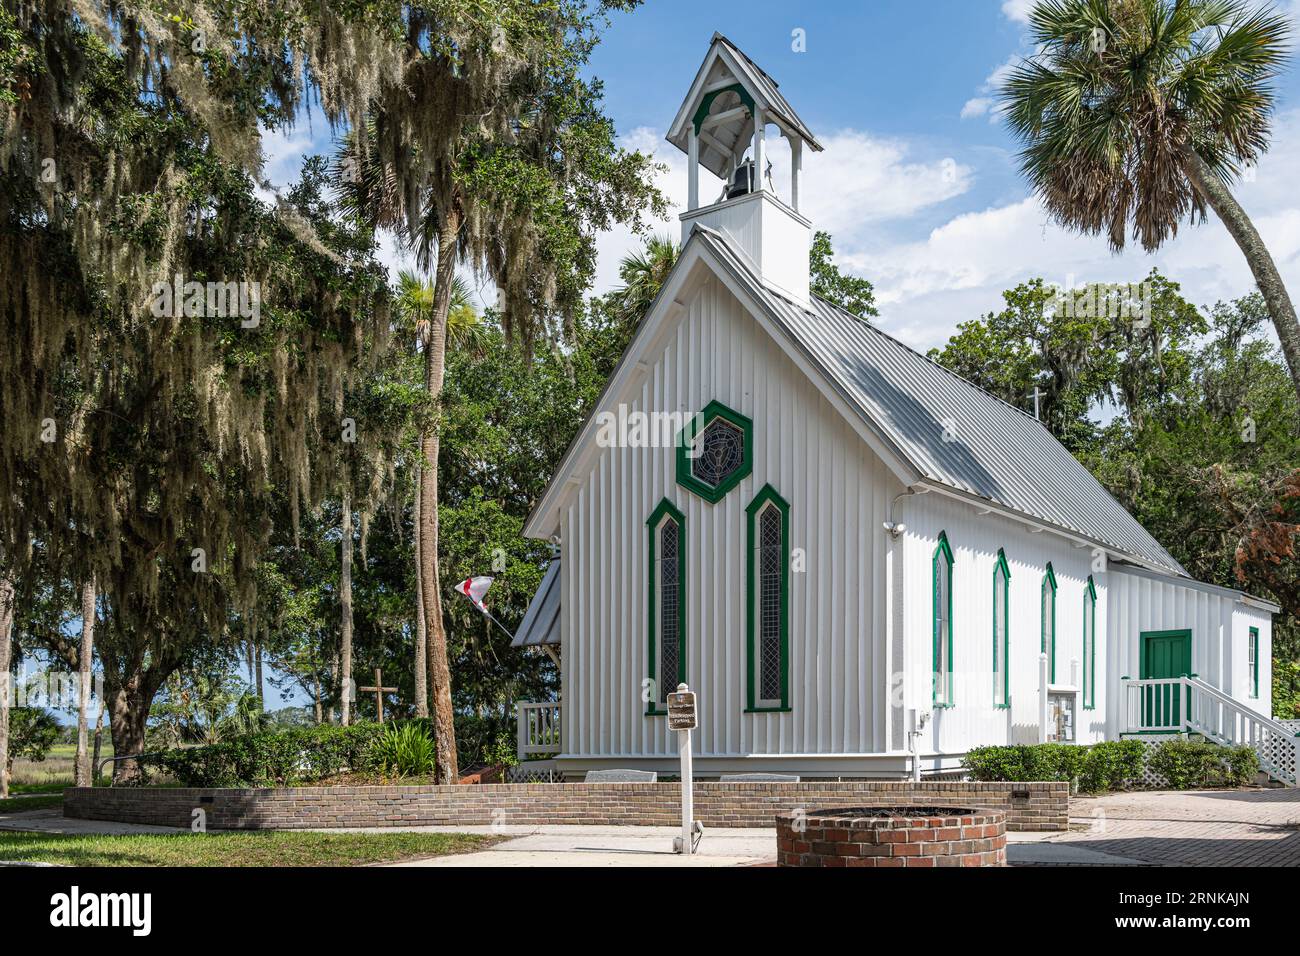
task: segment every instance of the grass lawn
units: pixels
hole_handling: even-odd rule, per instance
[[[8,799],[0,799],[0,814],[19,813],[44,809],[61,806],[63,802],[62,793],[53,795],[44,795],[28,797],[12,797]]]
[[[498,841],[495,837],[464,834],[422,833],[330,833],[283,831],[261,833],[235,832],[113,836],[72,835],[0,832],[0,860],[49,863],[76,866],[130,866],[259,867],[349,866],[433,857],[484,849]]]

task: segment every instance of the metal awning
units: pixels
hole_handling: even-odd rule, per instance
[[[560,646],[560,558],[554,558],[549,565],[512,642],[513,647]]]

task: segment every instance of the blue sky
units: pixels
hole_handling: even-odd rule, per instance
[[[1069,235],[1052,224],[1017,173],[1016,147],[996,114],[992,93],[1000,72],[1031,49],[1024,32],[1031,0],[826,0],[802,4],[756,0],[743,4],[718,0],[649,0],[635,13],[617,16],[593,56],[589,71],[604,81],[607,108],[625,145],[652,153],[668,167],[659,184],[678,207],[655,231],[679,234],[676,216],[686,196],[685,157],[663,139],[716,30],[723,32],[771,75],[827,149],[805,160],[805,213],[832,235],[839,264],[875,282],[882,327],[919,349],[943,345],[959,323],[1000,307],[1002,291],[1036,275],[1060,283],[1138,281],[1156,265],[1201,306],[1250,292],[1253,283],[1240,252],[1214,220],[1182,233],[1154,256],[1131,250],[1113,257],[1102,238]],[[1300,163],[1300,70],[1294,66],[1281,78],[1273,147],[1237,194],[1269,246],[1289,287],[1300,288],[1300,193],[1293,184]],[[329,149],[323,122],[266,139],[268,179],[280,186],[294,178],[301,152]],[[597,293],[616,285],[618,260],[641,241],[625,229],[600,236]],[[1277,4],[1300,26],[1300,0]],[[804,30],[806,53],[792,50],[792,31]],[[383,257],[394,267],[404,259],[389,241]],[[781,182],[782,146],[773,150],[777,183]],[[485,301],[495,296],[480,284]]]
[[[1184,293],[1198,305],[1241,295],[1252,289],[1251,277],[1235,245],[1216,221],[1186,231],[1153,257],[1132,249],[1113,257],[1102,238],[1072,236],[1052,225],[1018,174],[1015,144],[996,114],[993,91],[1000,74],[1032,48],[1025,35],[1028,0],[880,0],[794,4],[756,0],[744,5],[706,0],[651,0],[632,15],[617,17],[592,59],[592,72],[604,80],[607,106],[626,142],[649,151],[671,166],[661,185],[679,203],[685,198],[685,158],[662,138],[716,30],[727,35],[780,83],[783,92],[827,148],[805,161],[807,210],[817,227],[831,232],[841,263],[877,284],[881,325],[919,349],[943,344],[959,323],[1001,306],[1001,291],[1035,275],[1059,282],[1139,280],[1154,266],[1184,284]],[[1291,288],[1300,287],[1300,203],[1293,182],[1300,159],[1300,72],[1294,67],[1278,82],[1279,104],[1273,150],[1236,193],[1261,230]],[[617,257],[636,241],[622,232],[603,238],[599,288],[615,283]],[[792,50],[792,31],[804,30],[806,53]],[[1296,21],[1296,2],[1278,5]]]

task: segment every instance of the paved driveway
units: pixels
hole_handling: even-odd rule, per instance
[[[1300,866],[1300,788],[1171,792],[1155,791],[1071,798],[1072,830],[1036,842],[1054,846],[1075,847],[1150,864],[1169,866]]]

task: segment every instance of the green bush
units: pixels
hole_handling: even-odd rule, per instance
[[[1139,740],[1121,740],[1100,743],[1087,748],[1087,756],[1080,778],[1080,789],[1086,792],[1095,793],[1122,789],[1130,782],[1141,778],[1144,767],[1145,745]]]
[[[384,725],[366,723],[346,727],[331,725],[247,734],[207,746],[170,750],[150,757],[147,762],[162,768],[184,786],[205,787],[256,787],[281,786],[318,781],[344,772],[366,770],[372,766],[368,756],[372,742],[384,732]]]
[[[378,772],[401,777],[411,777],[433,774],[435,767],[434,742],[427,728],[416,722],[389,724],[383,732],[371,741],[367,757],[370,767]]]
[[[1148,761],[1151,771],[1163,777],[1170,789],[1191,789],[1205,787],[1240,786],[1251,782],[1259,770],[1258,756],[1250,747],[1223,747],[1209,742],[1173,739],[1161,742],[1152,752]]]
[[[1142,770],[1143,746],[1139,741],[1117,741],[1088,746],[1056,744],[993,746],[972,749],[963,760],[963,765],[976,781],[1071,781],[1078,779],[1080,788],[1091,793],[1121,788],[1126,781],[1140,777]]]
[[[51,747],[58,742],[61,727],[54,715],[49,711],[39,707],[17,707],[10,710],[9,744],[6,769],[11,772],[16,758],[37,762],[45,760]]]

